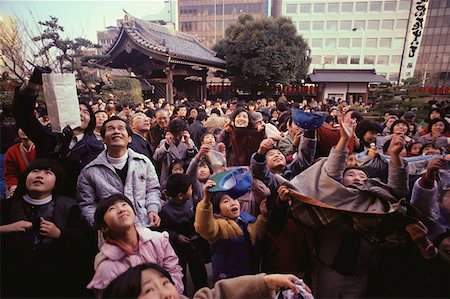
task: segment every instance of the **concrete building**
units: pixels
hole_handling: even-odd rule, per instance
[[[224,37],[226,28],[237,20],[240,14],[249,14],[257,18],[271,15],[271,0],[248,0],[244,1],[240,0],[178,0],[179,20],[179,30],[193,35],[197,36],[204,45],[211,48],[215,42]]]
[[[418,51],[417,63],[415,69],[415,75],[423,80],[424,85],[430,87],[437,87],[450,86],[450,0],[430,0],[428,7],[427,14],[422,39],[422,43]]]
[[[396,82],[399,80],[402,57],[412,4],[412,0],[359,1],[337,0],[274,0],[274,11],[280,11],[283,16],[291,17],[298,30],[310,45],[312,61],[310,71],[314,69],[376,69],[376,73],[385,77],[390,81]]]

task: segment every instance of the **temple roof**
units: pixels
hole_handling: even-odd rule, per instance
[[[203,45],[200,42],[195,36],[174,30],[165,27],[149,21],[142,20],[132,17],[127,14],[124,20],[119,34],[116,40],[106,54],[111,54],[124,37],[127,36],[138,45],[151,53],[156,53],[168,57],[168,61],[172,63],[192,65],[202,65],[211,67],[224,68],[227,62],[217,57],[216,53]]]
[[[331,82],[340,83],[362,83],[381,82],[385,83],[390,81],[383,77],[384,76],[377,75],[375,69],[359,69],[355,70],[335,69],[314,69],[312,74],[308,75],[307,81],[314,83],[333,83]]]

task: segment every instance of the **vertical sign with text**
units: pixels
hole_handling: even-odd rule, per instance
[[[408,25],[406,38],[406,42],[404,48],[402,67],[400,74],[400,80],[406,79],[414,76],[414,72],[419,52],[419,49],[424,31],[426,16],[428,8],[429,0],[413,0],[413,4],[411,10],[410,21]]]

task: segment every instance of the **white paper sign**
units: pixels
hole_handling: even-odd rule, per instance
[[[79,105],[76,88],[76,84],[75,75],[72,73],[65,73],[63,74],[57,73],[42,74],[44,95],[52,129],[53,132],[61,132],[68,125],[73,129],[81,125]]]

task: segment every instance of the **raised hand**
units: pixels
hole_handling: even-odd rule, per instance
[[[209,180],[204,184],[203,190],[204,192],[204,199],[205,203],[209,203],[211,199],[212,196],[210,192],[209,193],[209,188],[210,188],[216,185],[215,181]]]
[[[269,138],[262,140],[257,151],[257,153],[261,155],[265,155],[267,151],[268,151],[274,147],[275,146],[275,142],[270,138]]]

